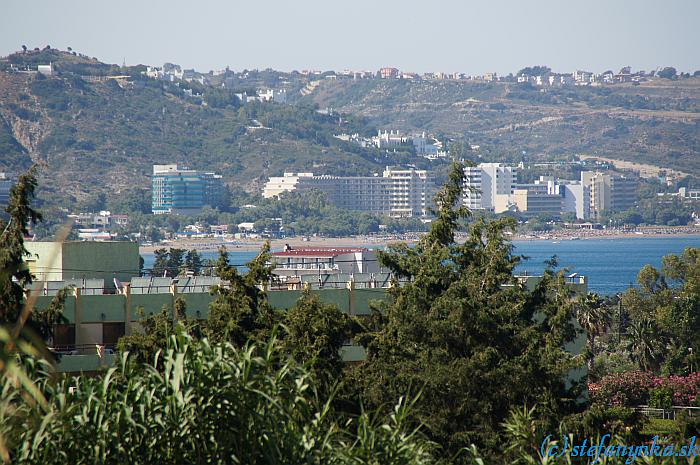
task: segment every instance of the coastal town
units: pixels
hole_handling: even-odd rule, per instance
[[[694,465],[700,456],[700,69],[698,57],[700,2],[477,2],[354,1],[350,4],[312,0],[292,2],[70,2],[7,0],[0,15],[0,465],[128,464],[499,465],[609,464]]]

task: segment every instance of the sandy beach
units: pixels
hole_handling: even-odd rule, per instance
[[[545,240],[553,241],[561,240],[618,239],[625,238],[687,236],[700,236],[700,225],[691,227],[659,227],[637,228],[633,230],[613,229],[590,230],[564,229],[554,231],[519,233],[512,235],[512,240],[526,240],[530,241]],[[357,247],[384,247],[392,243],[402,242],[411,243],[418,241],[423,233],[411,233],[409,234],[354,236],[344,237],[327,237],[301,236],[270,240],[273,250],[282,249],[286,243],[293,247],[330,247],[334,246]],[[258,250],[263,246],[265,239],[237,239],[225,240],[221,238],[200,238],[165,241],[159,244],[140,246],[140,253],[150,253],[159,248],[173,248],[194,249],[200,251],[216,251],[223,245],[227,250],[252,251]],[[463,241],[466,236],[462,234],[457,236],[458,241]]]

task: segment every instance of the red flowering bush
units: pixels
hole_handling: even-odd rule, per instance
[[[673,391],[673,404],[677,406],[693,406],[700,395],[700,373],[692,373],[687,376],[671,376],[665,381],[665,385]]]
[[[660,384],[652,373],[639,371],[631,371],[633,372],[615,373],[603,377],[597,385],[597,389],[593,395],[593,399],[595,402],[613,406],[634,406],[647,403],[649,398],[649,391]]]
[[[694,406],[700,399],[700,373],[693,373],[687,376],[658,377],[649,372],[634,371],[622,373],[611,374],[602,378],[599,383],[589,385],[589,391],[594,402],[611,406],[629,406],[648,405],[651,391],[668,390],[672,392],[674,406]]]

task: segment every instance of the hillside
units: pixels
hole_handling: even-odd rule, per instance
[[[34,162],[43,163],[40,197],[45,206],[71,210],[96,206],[128,194],[148,189],[152,164],[179,163],[195,169],[221,172],[232,191],[258,193],[268,177],[287,171],[303,170],[323,174],[368,174],[382,170],[384,165],[410,162],[444,175],[445,162],[433,162],[403,154],[389,157],[372,148],[363,148],[332,137],[340,132],[373,135],[377,128],[425,131],[481,147],[468,157],[490,161],[536,161],[569,159],[574,155],[595,156],[672,168],[700,178],[700,78],[670,80],[657,78],[636,86],[626,84],[596,88],[575,87],[539,89],[518,84],[444,80],[424,81],[361,79],[335,79],[269,70],[206,74],[209,85],[182,81],[174,82],[145,78],[143,65],[121,67],[73,52],[45,48],[15,53],[0,60],[0,171],[20,172]],[[233,94],[262,87],[287,89],[289,105],[272,103],[250,103],[242,106]],[[23,71],[52,62],[54,73],[51,77]]]
[[[482,83],[470,81],[346,80],[326,80],[302,101],[369,118],[371,123],[384,129],[427,130],[480,145],[483,158],[495,160],[509,159],[513,161],[563,158],[576,154],[601,156],[673,168],[700,176],[700,77],[674,80],[655,78],[640,85],[624,84],[601,87],[567,87],[540,89],[531,86],[512,83]]]
[[[281,174],[285,170],[312,170],[319,173],[368,174],[380,170],[385,162],[375,151],[348,144],[331,137],[337,131],[371,133],[375,129],[354,118],[324,115],[309,107],[256,102],[241,108],[233,96],[234,92],[182,82],[178,85],[141,77],[142,66],[125,68],[101,63],[96,60],[53,50],[11,55],[0,63],[0,160],[0,170],[20,171],[35,161],[44,162],[41,197],[43,201],[67,208],[103,193],[108,197],[117,195],[126,188],[148,187],[152,163],[181,163],[194,169],[211,170],[222,173],[232,190],[257,191],[268,176]],[[9,70],[9,64],[35,64],[53,62],[56,75],[48,77]],[[104,76],[120,76],[128,78],[109,79]]]

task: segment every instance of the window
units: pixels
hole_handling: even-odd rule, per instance
[[[125,324],[122,322],[115,322],[111,323],[103,323],[103,335],[102,340],[104,345],[115,345],[118,341],[125,333]]]
[[[54,331],[53,346],[57,348],[64,348],[73,347],[75,344],[75,324],[56,324],[54,327]]]

